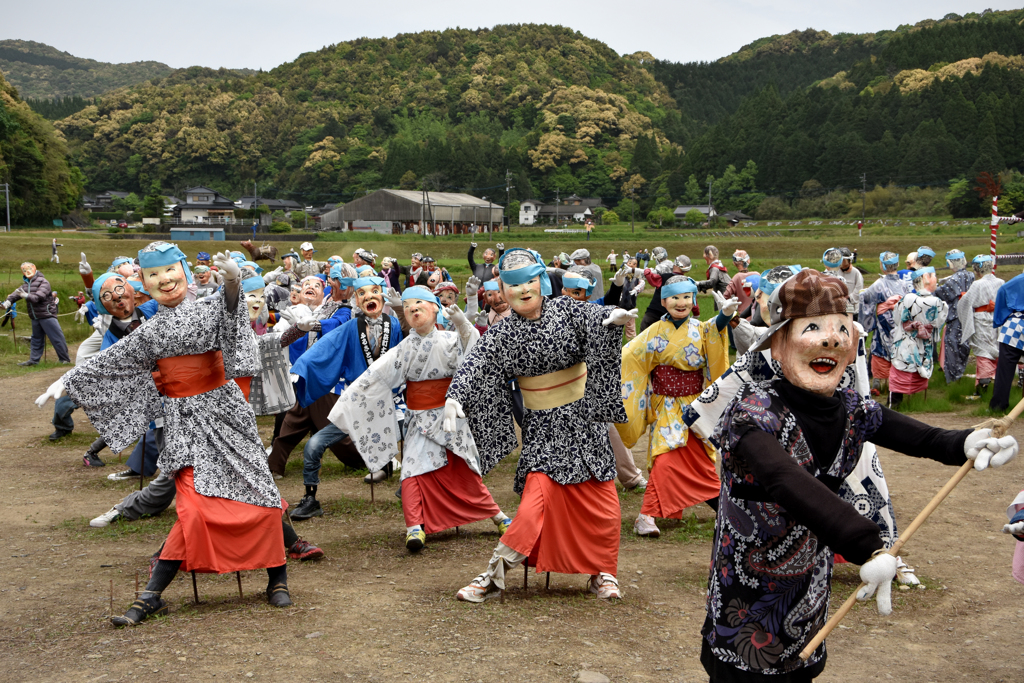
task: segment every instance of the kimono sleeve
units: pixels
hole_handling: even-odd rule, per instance
[[[590,412],[589,419],[594,422],[625,423],[627,419],[621,395],[622,330],[620,326],[612,325],[604,326],[603,321],[618,307],[614,306],[599,307],[565,299],[567,303],[572,302],[583,314],[573,315],[572,319],[576,325],[586,352],[587,374],[585,401]]]
[[[624,424],[616,424],[616,428],[627,448],[632,448],[643,434],[647,427],[647,411],[649,399],[649,383],[650,373],[658,363],[658,355],[665,347],[658,342],[664,340],[657,335],[661,325],[655,324],[650,326],[640,333],[621,350],[621,398],[627,418]]]
[[[729,367],[729,353],[728,328],[717,329],[717,315],[699,324],[706,358],[706,364],[704,368],[705,381],[711,383],[723,375]]]
[[[329,414],[329,418],[338,428],[349,436],[372,473],[379,471],[399,452],[397,444],[400,434],[391,390],[401,385],[404,379],[404,349],[396,347],[377,359],[341,396]]]
[[[349,321],[352,317],[351,309],[347,307],[341,307],[330,317],[320,321],[320,338]]]
[[[194,302],[198,324],[216,326],[216,340],[214,348],[219,348],[222,353],[226,379],[257,376],[261,369],[260,356],[252,330],[244,300],[231,311],[227,310],[227,301],[222,288],[217,293]]]
[[[512,396],[507,384],[513,374],[505,363],[518,346],[512,325],[496,325],[478,340],[468,353],[453,377],[446,396],[459,401],[463,408],[480,456],[481,473],[485,474],[518,446],[512,410]]]
[[[323,337],[315,345],[293,361],[291,373],[300,376],[294,386],[296,397],[301,406],[307,407],[332,391],[343,375],[352,354],[361,351],[358,347],[358,337],[355,326],[357,321],[353,319]]]
[[[151,373],[155,368],[159,343],[153,337],[160,334],[160,326],[144,325],[134,332],[71,369],[64,377],[65,388],[69,396],[84,409],[93,425],[103,437],[112,452],[118,452],[130,445],[145,433],[151,421],[162,416],[162,401]]]

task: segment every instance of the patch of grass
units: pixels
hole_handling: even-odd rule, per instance
[[[137,539],[154,535],[161,538],[166,537],[173,525],[178,520],[175,511],[167,510],[163,514],[153,517],[145,517],[135,521],[119,520],[103,528],[93,528],[89,526],[89,519],[83,516],[67,519],[54,526],[55,530],[65,533],[69,537],[77,540],[88,539],[99,539],[118,540]]]

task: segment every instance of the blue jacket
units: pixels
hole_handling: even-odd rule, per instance
[[[998,328],[1016,312],[1024,312],[1024,273],[1014,277],[999,288],[995,299],[993,317],[993,327]]]

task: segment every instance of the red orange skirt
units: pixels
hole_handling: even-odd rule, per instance
[[[402,504],[406,526],[422,525],[424,533],[432,533],[493,517],[500,510],[479,474],[472,471],[463,459],[447,450],[448,462],[444,467],[429,473],[406,478],[402,482]]]
[[[691,433],[685,445],[657,456],[650,471],[648,483],[640,513],[654,517],[680,519],[684,509],[719,496],[721,484],[714,464],[708,456],[703,443]]]
[[[976,385],[979,379],[994,378],[996,373],[997,363],[995,360],[979,356],[976,356]]]
[[[161,560],[182,560],[181,570],[218,574],[255,569],[277,567],[286,563],[281,519],[282,509],[262,507],[222,498],[204,496],[196,492],[192,467],[181,469],[175,476],[178,520],[172,528],[160,554]]]
[[[892,392],[904,394],[914,394],[925,390],[928,386],[928,380],[917,373],[906,372],[893,367],[890,372],[889,377],[889,387]]]
[[[616,576],[621,527],[621,511],[614,481],[599,482],[595,478],[581,484],[559,485],[546,474],[533,472],[527,475],[521,502],[510,528],[500,540],[514,550],[529,557],[529,564],[539,572],[549,571],[558,573],[595,575],[603,571]]]
[[[871,373],[873,378],[881,380],[889,379],[891,367],[891,362],[876,355],[871,355]]]

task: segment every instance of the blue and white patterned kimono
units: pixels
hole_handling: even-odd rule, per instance
[[[861,303],[860,322],[868,333],[874,332],[870,350],[871,355],[877,356],[886,360],[890,360],[895,325],[891,311],[878,315],[877,307],[893,296],[901,296],[910,292],[910,287],[895,274],[885,274],[861,293]]]

